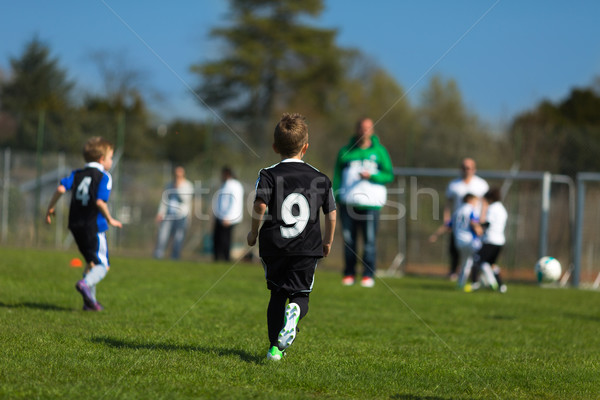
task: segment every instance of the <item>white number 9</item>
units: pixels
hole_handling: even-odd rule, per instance
[[[298,236],[305,228],[308,223],[310,216],[310,207],[307,199],[301,193],[292,193],[285,198],[282,204],[281,211],[281,216],[284,223],[288,225],[294,225],[287,227],[281,226],[280,231],[283,238],[289,239]],[[299,215],[295,216],[293,215],[292,210],[294,205],[297,205],[299,210]]]

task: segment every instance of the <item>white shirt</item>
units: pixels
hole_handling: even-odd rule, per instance
[[[505,245],[505,233],[504,233],[508,217],[507,212],[501,202],[495,202],[490,204],[487,210],[486,217],[486,222],[489,222],[489,226],[486,230],[483,237],[483,243],[487,243],[500,246]]]
[[[169,183],[165,188],[161,200],[158,213],[163,219],[180,219],[190,217],[194,192],[194,186],[189,180],[185,179],[175,188],[174,182]]]
[[[450,182],[446,191],[446,199],[452,203],[451,212],[454,212],[462,205],[464,196],[469,193],[474,195],[480,199],[489,190],[489,186],[485,180],[475,175],[471,179],[467,184],[462,178],[458,178]],[[477,207],[476,210],[479,211],[480,207]]]
[[[385,185],[373,182],[368,179],[363,179],[360,174],[367,171],[370,175],[376,175],[379,171],[376,161],[369,159],[354,160],[349,162],[347,167],[342,170],[342,179],[341,189],[339,194],[341,202],[348,205],[372,207],[383,207],[387,199],[387,189]],[[372,158],[376,157],[373,154]]]
[[[244,193],[243,187],[238,180],[231,178],[224,182],[213,198],[213,209],[215,217],[221,220],[226,220],[232,224],[237,224],[242,221],[243,217]]]

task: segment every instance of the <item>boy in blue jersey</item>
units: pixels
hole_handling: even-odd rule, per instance
[[[83,155],[86,163],[83,169],[74,170],[69,176],[62,179],[49,204],[46,216],[46,222],[50,225],[52,216],[55,212],[55,204],[66,191],[74,189],[71,199],[70,205],[68,226],[82,255],[87,263],[82,280],[77,282],[76,289],[82,295],[84,303],[83,309],[87,311],[100,311],[104,308],[96,301],[96,286],[105,276],[109,268],[108,249],[105,233],[109,225],[121,228],[122,224],[111,216],[107,204],[112,186],[112,178],[108,170],[112,167],[114,148],[112,144],[102,137],[91,137],[84,146]]]
[[[465,286],[467,278],[469,277],[473,262],[473,256],[478,249],[481,248],[481,240],[479,239],[483,232],[479,222],[479,216],[477,215],[476,208],[478,204],[478,198],[470,193],[463,197],[463,203],[455,212],[452,218],[451,226],[455,244],[459,255],[459,263],[460,271],[457,283],[458,287],[462,288]]]
[[[458,288],[463,288],[470,273],[473,263],[473,256],[478,249],[482,247],[480,237],[483,232],[480,224],[476,208],[478,204],[478,199],[475,195],[468,193],[463,198],[463,202],[459,208],[452,214],[451,220],[441,226],[435,233],[430,236],[429,241],[433,243],[444,232],[451,231],[455,245],[459,255],[459,260],[460,272],[457,283]]]
[[[331,182],[328,177],[302,160],[308,147],[308,130],[304,117],[299,114],[284,114],[275,128],[273,150],[281,156],[281,162],[261,170],[257,179],[251,231],[247,235],[248,246],[255,245],[258,237],[260,244],[259,252],[265,271],[267,286],[271,293],[267,314],[268,333],[270,344],[267,360],[280,360],[285,349],[291,345],[296,336],[298,323],[308,312],[309,295],[313,287],[315,270],[319,259],[328,255],[333,241],[336,218],[336,209]],[[325,234],[321,236],[320,219],[320,210],[325,214]]]

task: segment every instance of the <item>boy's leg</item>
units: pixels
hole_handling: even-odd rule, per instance
[[[87,262],[86,269],[84,270],[83,279],[77,282],[76,287],[77,291],[82,295],[85,307],[89,309],[98,309],[95,294],[95,286],[106,274],[109,265],[107,244],[106,237],[104,232],[94,232],[87,229],[71,230],[79,249]]]
[[[450,235],[449,250],[450,263],[449,268],[449,275],[451,279],[455,279],[460,261],[460,255],[455,242],[454,238],[454,234],[452,231]]]
[[[93,267],[89,273],[88,273],[84,279],[85,283],[91,288],[96,286],[106,275],[108,270],[106,265],[101,264]]]
[[[486,285],[490,287],[495,290],[498,288],[498,284],[491,267],[489,263],[485,262],[486,263],[482,263],[481,267],[484,278],[485,276]]]
[[[287,283],[284,287],[289,295],[289,303],[285,309],[283,325],[278,336],[278,347],[283,350],[289,347],[295,340],[298,330],[297,326],[299,322],[308,312],[309,295],[313,288],[316,268],[318,263],[318,258],[312,257],[299,257],[293,265],[297,268],[301,268],[288,271]]]
[[[460,270],[457,285],[460,289],[464,287],[468,276],[469,276],[472,265],[473,260],[472,255],[472,248],[468,245],[461,246],[457,246],[460,257]]]
[[[501,277],[501,270],[499,266],[495,264],[492,267],[493,273],[498,285],[498,288],[501,293],[506,293],[507,289],[507,288],[503,281]]]
[[[298,293],[298,294],[291,295],[289,299],[289,303],[293,303],[297,304],[300,308],[300,312],[299,319],[300,321],[308,313],[309,307],[309,293]]]
[[[288,294],[284,290],[278,289],[271,289],[271,295],[267,310],[267,320],[268,334],[270,345],[270,347],[278,345],[278,335],[284,324],[284,314],[286,306],[286,302],[288,298]]]

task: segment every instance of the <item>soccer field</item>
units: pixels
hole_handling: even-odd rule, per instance
[[[489,292],[461,293],[450,282],[428,278],[379,279],[374,289],[341,286],[338,272],[318,270],[308,316],[300,323],[301,331],[282,362],[267,362],[266,315],[268,293],[260,264],[206,264],[113,257],[111,271],[98,287],[98,298],[106,310],[99,313],[81,311],[81,296],[73,289],[82,269],[69,267],[69,262],[77,253],[0,248],[0,398],[123,399],[311,399],[315,398],[392,399],[600,399],[600,293],[580,290],[540,288],[532,285],[509,284],[507,295]]]

